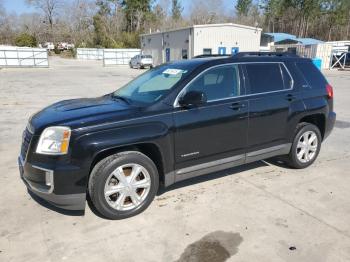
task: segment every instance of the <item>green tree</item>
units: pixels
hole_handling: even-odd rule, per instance
[[[105,22],[103,18],[100,14],[96,14],[93,18],[94,34],[94,45],[97,47],[104,47],[106,48],[111,47],[112,43],[112,39],[110,38],[108,33],[107,30]]]
[[[329,42],[332,38],[333,29],[337,26],[345,25],[347,22],[347,18],[349,10],[349,5],[348,0],[327,0],[321,2],[321,10],[322,12],[326,17],[328,21],[328,35],[327,39]]]
[[[37,42],[36,37],[27,33],[22,33],[15,38],[15,42],[16,46],[25,47],[35,47],[37,46]]]
[[[264,12],[266,24],[267,24],[267,30],[270,32],[275,32],[275,23],[276,21],[281,15],[283,1],[277,0],[267,0],[263,1],[260,7]]]
[[[239,17],[240,16],[247,16],[252,4],[252,0],[238,0],[235,7],[236,11]]]
[[[172,19],[176,21],[180,20],[182,15],[183,8],[179,0],[172,0],[171,13]]]
[[[98,14],[102,16],[110,15],[111,13],[111,5],[110,7],[111,0],[98,0],[96,1],[96,5],[99,9],[98,10]]]
[[[124,11],[126,17],[127,23],[127,28],[129,32],[137,31],[141,30],[145,22],[150,15],[151,7],[151,0],[124,0],[120,3]]]

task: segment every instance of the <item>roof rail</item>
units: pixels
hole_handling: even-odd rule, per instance
[[[226,57],[230,57],[231,55],[214,54],[203,54],[195,56],[192,58],[208,58],[212,57],[215,58]]]
[[[251,56],[258,57],[256,56],[261,57],[299,57],[298,55],[288,52],[240,52],[232,56],[239,58],[244,57],[253,57]]]

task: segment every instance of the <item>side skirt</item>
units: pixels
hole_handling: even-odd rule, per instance
[[[261,160],[269,158],[280,155],[284,155],[289,153],[291,148],[291,143],[279,145],[256,151],[250,152],[248,153],[209,162],[173,171],[165,175],[165,186],[169,186],[174,183],[194,177],[219,171],[231,168],[237,166]]]

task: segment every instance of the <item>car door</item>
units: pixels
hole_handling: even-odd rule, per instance
[[[200,91],[205,93],[207,97],[207,103],[197,107],[186,109],[179,107],[175,105],[174,119],[175,127],[174,137],[175,147],[175,172],[179,180],[198,175],[219,169],[223,169],[228,165],[243,163],[246,144],[246,134],[248,126],[248,101],[241,97],[245,93],[241,73],[240,66],[233,64],[212,67],[203,72],[191,81],[178,96],[180,97],[190,91]]]
[[[244,64],[244,70],[247,87],[247,95],[249,103],[249,120],[247,154],[247,162],[255,160],[253,159],[264,158],[262,155],[269,156],[288,153],[290,146],[287,140],[287,131],[289,118],[289,114],[292,104],[296,102],[297,96],[293,90],[293,80],[284,64],[276,62],[277,63],[248,63]]]

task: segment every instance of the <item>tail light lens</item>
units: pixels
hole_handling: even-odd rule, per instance
[[[334,93],[333,95],[333,89],[331,85],[329,84],[326,85],[327,95],[329,99],[333,98]]]

